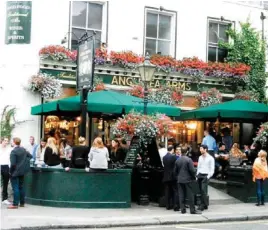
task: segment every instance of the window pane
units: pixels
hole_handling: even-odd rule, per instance
[[[214,43],[218,43],[218,24],[216,23],[209,22],[209,42]]]
[[[171,38],[171,17],[169,16],[163,15],[159,15],[159,29],[158,38],[162,39],[166,39],[170,40]]]
[[[157,38],[157,21],[158,15],[156,14],[147,13],[146,30],[146,36],[149,37]]]
[[[229,26],[227,25],[221,25],[220,23],[219,28],[219,37],[222,41],[227,42],[228,42],[228,37],[226,31],[227,29],[228,31]]]
[[[159,53],[162,55],[170,55],[170,42],[164,41],[159,41],[158,39],[158,42],[157,53],[161,52]]]
[[[218,60],[216,58],[216,48],[214,47],[209,47],[208,50],[208,61],[216,62],[214,61]]]
[[[72,38],[72,48],[79,43],[78,42],[78,40],[85,34],[83,33],[87,32],[89,37],[90,36],[93,34],[93,31],[85,31],[87,30],[73,28],[72,31],[75,35],[71,34]],[[96,34],[95,38],[96,40],[95,42],[96,48],[99,48],[101,44],[101,32],[97,31],[96,30]]]
[[[224,62],[226,57],[227,57],[227,50],[225,49],[218,49],[218,62]]]
[[[156,40],[150,39],[146,39],[146,44],[145,51],[146,55],[148,51],[149,55],[157,54],[156,53]]]
[[[77,1],[78,2],[73,2],[72,17],[72,26],[82,27],[86,27],[86,8],[87,10],[86,4],[85,2]]]
[[[87,28],[89,28],[101,30],[102,28],[102,13],[103,8],[102,5],[99,4],[89,3],[88,14],[88,23]]]

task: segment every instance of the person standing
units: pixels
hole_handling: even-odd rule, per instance
[[[14,149],[11,151],[10,158],[10,169],[11,183],[13,191],[13,196],[14,196],[12,205],[7,208],[10,209],[17,209],[20,203],[20,207],[24,207],[25,201],[24,180],[24,176],[30,169],[30,160],[32,156],[28,151],[20,146],[21,142],[21,139],[16,137],[17,138],[13,138],[14,145]]]
[[[1,144],[0,149],[0,165],[1,169],[2,187],[2,204],[9,205],[10,205],[10,202],[8,200],[8,185],[10,177],[9,172],[10,159],[11,147],[8,146],[9,140],[8,138],[4,138]]]
[[[166,209],[169,210],[173,208],[175,209],[178,207],[175,207],[176,201],[176,183],[174,175],[174,169],[176,160],[176,156],[174,154],[174,147],[172,146],[168,146],[168,151],[166,155],[163,158],[164,171],[163,182],[165,186],[165,191]]]
[[[48,167],[53,168],[62,168],[60,156],[60,153],[56,145],[56,139],[52,137],[50,137],[49,139],[48,137],[46,148],[44,154],[44,162]]]
[[[158,150],[161,161],[163,166],[164,166],[163,163],[163,158],[167,153],[168,151],[166,147],[165,149],[165,143],[161,142],[160,144],[159,142],[159,149]]]
[[[181,155],[180,158],[176,160],[175,166],[174,173],[177,180],[179,195],[179,199],[180,203],[181,213],[184,214],[186,213],[186,209],[185,204],[187,194],[188,196],[189,203],[190,209],[190,213],[193,214],[201,214],[201,212],[195,210],[194,199],[194,195],[192,186],[192,182],[194,181],[196,177],[195,170],[193,162],[190,158],[186,156],[187,152],[187,148],[183,147],[182,147],[181,151]]]
[[[214,157],[214,153],[217,147],[216,142],[216,141],[213,136],[212,136],[208,133],[210,132],[206,130],[205,129],[204,134],[205,137],[203,138],[202,145],[206,145],[208,148],[208,153],[213,157]]]
[[[201,156],[199,157],[197,169],[197,173],[198,183],[201,194],[201,205],[199,208],[202,212],[204,209],[208,209],[208,201],[207,197],[208,191],[208,185],[209,179],[213,176],[215,168],[215,161],[213,157],[208,153],[208,146],[204,145],[201,145],[200,148]]]
[[[36,159],[36,154],[38,146],[39,145],[35,143],[35,138],[32,136],[31,135],[29,139],[29,143],[26,147],[26,149],[33,157],[34,162]]]
[[[267,153],[263,150],[262,150],[258,153],[258,157],[255,160],[253,166],[253,181],[256,182],[257,186],[257,202],[256,206],[264,205],[265,200],[264,185],[264,181],[268,176],[267,162],[266,157],[267,159]]]

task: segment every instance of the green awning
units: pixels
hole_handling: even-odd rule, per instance
[[[268,116],[268,106],[264,104],[251,101],[243,100],[232,100],[234,101],[229,101],[224,103],[218,104],[213,105],[182,113],[180,117],[179,116],[179,120],[188,120],[201,119],[218,118],[246,119],[261,120],[265,120]]]
[[[87,107],[88,112],[97,113],[120,114],[124,113],[128,113],[132,110],[143,112],[143,99],[117,92],[113,91],[109,91],[103,90],[104,91],[93,92],[88,94]],[[81,111],[80,96],[75,96],[66,98],[55,101],[49,102],[42,105],[32,107],[31,115],[36,115],[59,112],[59,114],[62,112],[77,112]],[[160,113],[164,113],[168,116],[179,116],[181,111],[179,108],[162,104],[148,103],[148,114]]]

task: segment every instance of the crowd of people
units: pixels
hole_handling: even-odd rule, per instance
[[[249,147],[248,145],[244,145],[244,150],[240,150],[238,144],[236,143],[231,144],[230,138],[227,139],[228,143],[221,142],[217,143],[214,137],[210,135],[209,131],[205,131],[202,143],[198,149],[188,145],[183,145],[177,144],[171,141],[167,149],[165,148],[163,143],[159,143],[159,153],[164,169],[164,175],[163,182],[165,186],[165,203],[168,210],[172,209],[186,213],[186,195],[187,195],[190,208],[190,213],[194,214],[198,214],[208,208],[208,182],[213,177],[220,179],[225,179],[227,176],[227,170],[229,165],[240,166],[247,164],[253,164],[253,181],[255,181],[257,185],[257,206],[264,205],[264,180],[268,178],[267,159],[267,154],[259,145],[255,143]],[[201,197],[201,203],[196,211],[194,203],[195,199],[193,189],[193,181],[197,181]]]
[[[267,163],[267,153],[259,148],[257,145],[245,146],[244,152],[240,150],[237,143],[233,144],[229,151],[226,144],[223,142],[217,144],[215,139],[210,135],[208,131],[205,131],[202,143],[197,151],[193,146],[169,143],[167,150],[164,144],[160,142],[158,151],[164,170],[163,181],[165,185],[165,203],[167,209],[172,209],[186,213],[186,198],[188,198],[188,202],[191,214],[198,214],[202,211],[208,209],[208,182],[214,176],[224,175],[226,169],[233,158],[237,159],[241,159],[240,163],[245,163],[254,162],[253,167],[253,180],[257,185],[257,205],[264,205],[264,180],[268,178]],[[39,144],[35,143],[35,139],[31,135],[28,145],[22,146],[20,138],[13,138],[11,142],[7,137],[2,139],[0,145],[0,159],[2,186],[2,203],[8,205],[8,208],[13,209],[20,207],[24,207],[25,199],[25,194],[23,186],[24,176],[30,169],[30,166],[44,168],[64,168],[67,173],[72,167],[94,172],[107,170],[110,164],[123,164],[127,155],[128,147],[125,141],[121,139],[113,139],[110,146],[105,146],[101,137],[95,138],[90,149],[86,144],[86,139],[83,137],[79,137],[77,145],[71,146],[65,138],[56,137],[51,136],[46,139],[41,139]],[[201,194],[201,201],[197,211],[195,207],[195,200],[192,182],[196,180]],[[14,195],[12,205],[8,200],[8,184],[10,180]]]
[[[86,144],[86,139],[83,137],[79,137],[78,145],[70,146],[65,138],[61,138],[58,142],[56,138],[51,136],[46,139],[42,138],[39,144],[35,143],[35,139],[31,136],[29,139],[29,144],[21,147],[21,140],[18,138],[14,138],[10,141],[7,137],[2,139],[0,145],[0,160],[2,188],[2,204],[9,205],[8,209],[15,209],[19,207],[24,207],[25,199],[25,195],[23,183],[25,174],[29,171],[31,166],[43,168],[64,168],[67,173],[72,168],[85,169],[85,171],[90,171],[94,172],[107,170],[109,168],[109,164],[123,163],[126,157],[127,149],[125,140],[112,139],[111,146],[105,146],[101,137],[96,137],[90,149]],[[8,186],[10,180],[14,196],[13,203],[8,202]]]

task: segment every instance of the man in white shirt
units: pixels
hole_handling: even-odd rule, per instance
[[[8,200],[8,185],[10,177],[9,174],[10,156],[11,150],[12,150],[10,146],[8,145],[9,141],[9,139],[8,138],[4,138],[0,146],[0,164],[1,170],[2,186],[2,203],[8,205],[10,205],[10,203]]]
[[[34,162],[36,159],[36,154],[38,145],[35,143],[35,138],[32,136],[31,135],[29,139],[29,143],[26,147],[26,149],[33,157]]]
[[[201,156],[199,157],[197,171],[197,175],[199,188],[201,192],[201,205],[199,208],[199,210],[203,211],[203,210],[208,208],[208,201],[207,197],[208,191],[208,183],[209,179],[213,176],[215,169],[215,161],[213,157],[208,153],[208,146],[204,145],[201,145],[200,148]]]
[[[163,158],[167,153],[168,152],[166,147],[165,149],[165,144],[164,143],[160,143],[159,145],[159,149],[158,152],[159,150],[159,155],[163,166],[164,166],[163,163]]]

